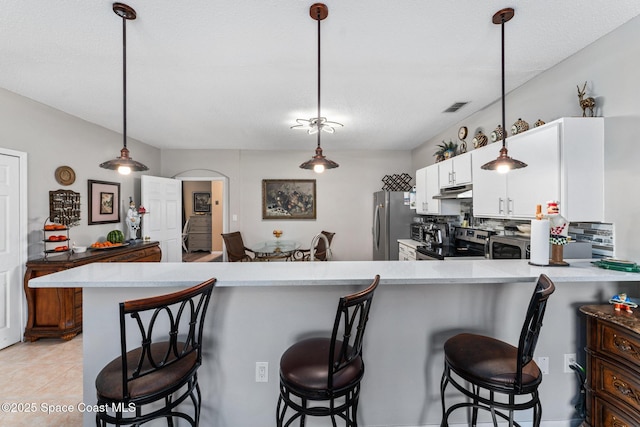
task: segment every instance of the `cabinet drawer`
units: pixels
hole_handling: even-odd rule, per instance
[[[591,421],[591,426],[606,427],[634,427],[640,425],[640,419],[637,414],[635,416],[627,413],[601,399],[597,398],[595,400],[594,417]]]
[[[596,357],[592,360],[595,365],[595,376],[592,387],[596,393],[609,397],[616,401],[622,402],[630,407],[634,411],[640,412],[640,384],[637,376],[634,372],[630,372],[627,368],[610,363]]]
[[[631,334],[623,330],[617,329],[612,327],[607,324],[601,324],[601,338],[598,343],[599,347],[598,351],[606,353],[611,357],[630,362],[631,366],[638,366],[640,363],[640,341],[637,336]]]

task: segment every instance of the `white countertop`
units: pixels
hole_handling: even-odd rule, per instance
[[[601,282],[640,281],[640,273],[619,272],[598,268],[590,264],[590,260],[569,260],[571,267],[542,267],[532,266],[525,260],[456,260],[443,261],[341,261],[319,262],[266,262],[238,263],[220,262],[194,263],[93,263],[29,280],[29,287],[117,288],[126,287],[190,287],[212,277],[218,278],[217,287],[339,285],[366,284],[378,273],[381,277],[381,285],[464,283],[504,283],[533,281],[543,272],[555,282]]]

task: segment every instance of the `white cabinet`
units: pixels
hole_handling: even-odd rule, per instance
[[[399,261],[416,261],[416,247],[421,244],[416,241],[409,239],[398,239],[399,257]]]
[[[602,118],[564,118],[506,139],[509,155],[528,164],[526,168],[511,171],[505,174],[480,169],[482,165],[498,157],[500,145],[495,143],[473,151],[473,209],[475,217],[510,218],[534,218],[537,204],[544,206],[548,200],[560,201],[560,213],[570,221],[603,221],[604,209],[604,165],[603,160],[604,138],[604,123]]]
[[[472,183],[472,159],[471,152],[467,152],[438,163],[439,169],[439,183],[441,188],[464,185]]]
[[[440,191],[439,176],[439,166],[442,162],[423,168],[416,171],[416,213],[423,215],[454,215],[459,214],[459,203],[452,200],[441,201],[443,200],[433,199],[433,196],[438,195]]]

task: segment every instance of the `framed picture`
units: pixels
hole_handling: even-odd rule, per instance
[[[207,213],[211,211],[211,192],[193,192],[193,211],[196,213]]]
[[[262,219],[316,219],[316,180],[262,180]]]
[[[88,224],[90,225],[120,222],[120,183],[109,182],[93,180],[88,180],[88,193],[89,197],[88,210]]]

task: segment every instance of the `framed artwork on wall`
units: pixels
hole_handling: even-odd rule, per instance
[[[209,213],[211,210],[211,192],[193,192],[193,211],[196,213]]]
[[[285,179],[283,180],[262,180],[262,219],[316,219],[316,180],[312,179],[302,180]]]
[[[88,224],[90,225],[120,222],[120,183],[109,182],[93,180],[88,180],[88,193],[89,197],[88,210]]]

